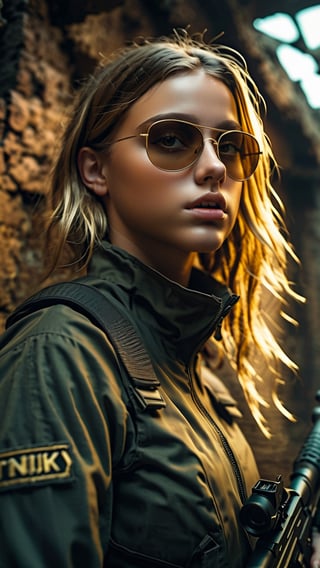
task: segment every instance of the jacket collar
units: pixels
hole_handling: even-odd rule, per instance
[[[182,286],[168,279],[160,273],[144,264],[127,252],[104,241],[94,255],[89,268],[89,275],[100,280],[103,284],[95,283],[103,288],[108,289],[125,307],[132,316],[144,339],[148,344],[148,337],[152,341],[153,329],[160,334],[166,350],[184,362],[188,362],[193,354],[202,346],[217,328],[221,327],[222,320],[239,298],[222,285],[196,268],[192,270],[189,287]]]

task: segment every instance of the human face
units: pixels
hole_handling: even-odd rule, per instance
[[[215,145],[207,138],[201,156],[193,165],[181,171],[162,171],[152,164],[147,155],[143,137],[135,137],[112,144],[106,155],[103,169],[106,180],[106,193],[105,200],[111,241],[153,267],[164,273],[169,266],[176,266],[180,272],[190,265],[195,252],[209,252],[218,250],[231,232],[237,216],[243,184],[228,177],[224,164],[218,159]],[[238,129],[236,106],[231,92],[221,81],[208,75],[202,69],[188,73],[176,75],[153,87],[130,107],[122,124],[115,134],[115,140],[141,132],[146,124],[164,118],[176,118],[208,126],[208,133],[204,132],[205,137],[213,137],[210,127],[221,129]]]

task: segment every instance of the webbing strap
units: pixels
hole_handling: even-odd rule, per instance
[[[162,409],[166,404],[158,389],[160,383],[156,376],[149,356],[136,330],[127,318],[121,313],[119,309],[103,296],[99,290],[82,282],[71,281],[52,285],[42,290],[21,304],[9,317],[6,324],[7,328],[25,316],[37,310],[57,304],[65,304],[86,316],[96,325],[103,330],[115,348],[116,352],[130,376],[143,408],[148,409]]]

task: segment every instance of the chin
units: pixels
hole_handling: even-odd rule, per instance
[[[218,240],[220,241],[215,240],[214,242],[207,243],[197,247],[195,250],[200,254],[203,253],[203,254],[208,253],[213,253],[220,249],[222,246],[224,242],[224,240]]]

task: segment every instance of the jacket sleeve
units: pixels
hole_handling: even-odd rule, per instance
[[[101,568],[109,538],[112,513],[112,469],[121,458],[124,447],[128,417],[116,376],[118,371],[115,359],[103,333],[78,314],[71,314],[70,308],[60,307],[45,309],[40,316],[32,316],[28,324],[1,349],[0,366],[0,531],[1,535],[0,566],[23,568],[64,568]],[[56,317],[59,310],[69,317]]]

